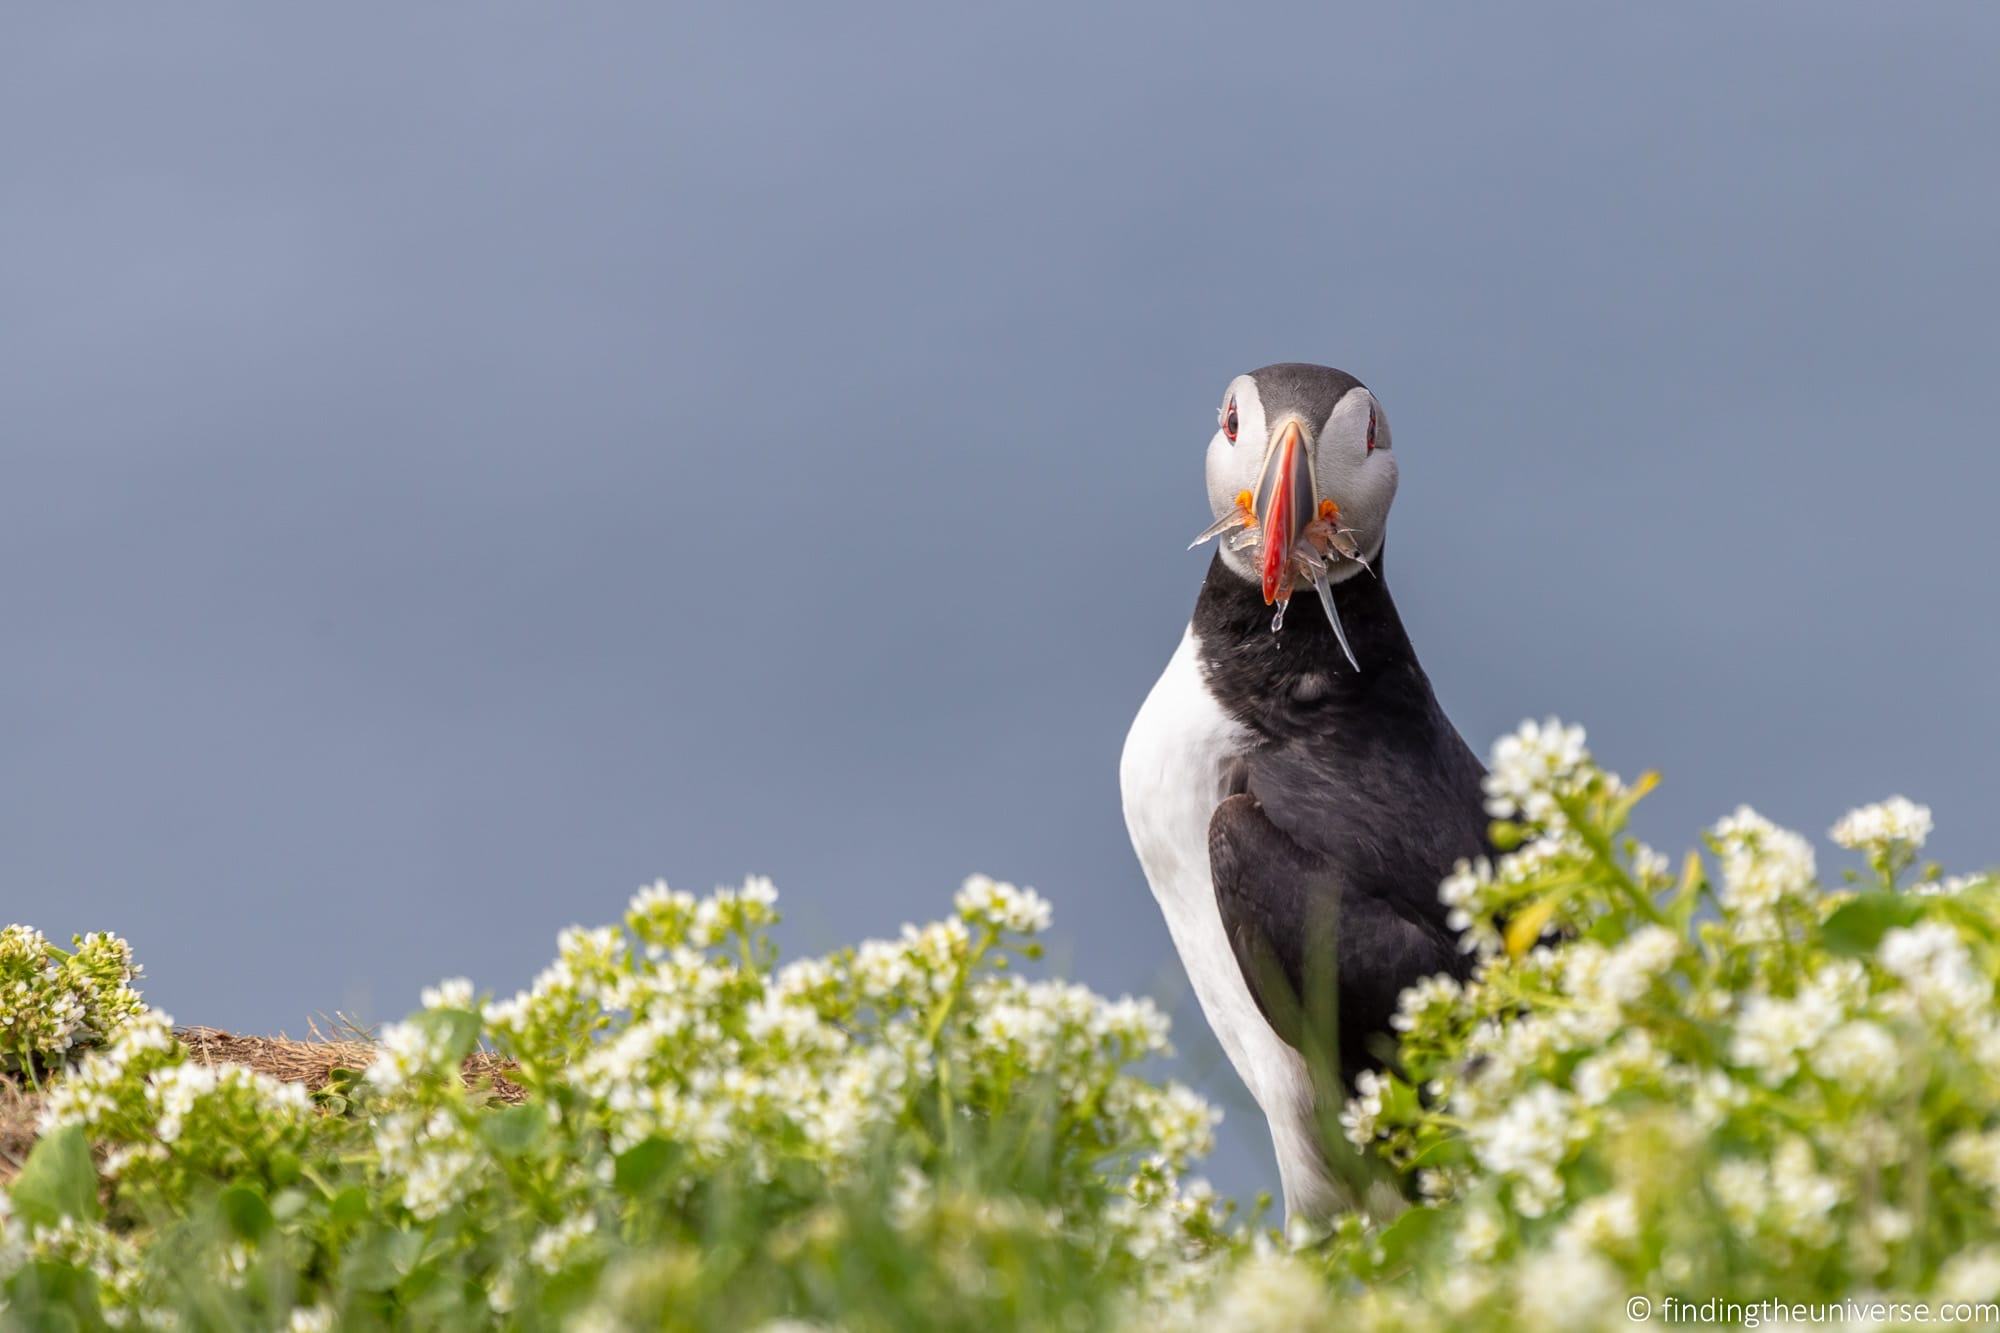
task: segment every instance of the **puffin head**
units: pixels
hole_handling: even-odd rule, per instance
[[[1285,362],[1237,376],[1224,390],[1206,460],[1206,480],[1214,523],[1195,543],[1229,533],[1221,548],[1224,567],[1260,588],[1265,603],[1283,607],[1297,587],[1312,584],[1338,630],[1331,587],[1368,569],[1382,548],[1388,514],[1398,482],[1387,416],[1372,393],[1351,374],[1323,366]]]

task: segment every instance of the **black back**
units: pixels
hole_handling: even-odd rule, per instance
[[[1335,585],[1335,601],[1361,669],[1349,666],[1313,593],[1296,596],[1278,633],[1257,589],[1225,567],[1219,554],[1207,575],[1193,618],[1209,691],[1256,736],[1229,795],[1210,822],[1210,866],[1225,928],[1258,1006],[1283,1038],[1297,1047],[1321,1033],[1337,1034],[1342,1079],[1379,1063],[1376,1051],[1402,989],[1425,975],[1468,971],[1436,890],[1458,859],[1489,853],[1479,763],[1441,710],[1377,567]]]

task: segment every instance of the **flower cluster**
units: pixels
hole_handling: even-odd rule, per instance
[[[1187,1088],[1142,1077],[1135,1066],[1168,1053],[1166,1019],[1151,1002],[1020,975],[1052,913],[1035,892],[975,876],[957,893],[954,916],[826,956],[777,965],[775,891],[762,879],[700,898],[655,884],[632,898],[622,926],[563,930],[552,963],[521,993],[495,1001],[459,978],[425,989],[422,1010],[381,1030],[366,1068],[340,1073],[317,1095],[238,1066],[198,1064],[162,1015],[144,1011],[52,1087],[24,1197],[58,1194],[69,1203],[0,1222],[0,1281],[52,1253],[97,1274],[97,1313],[114,1322],[171,1322],[178,1310],[209,1309],[220,1286],[248,1325],[337,1326],[385,1297],[409,1301],[441,1284],[475,1287],[493,1319],[528,1307],[608,1324],[650,1324],[685,1292],[674,1254],[744,1247],[775,1273],[833,1259],[842,1244],[932,1245],[1002,1258],[1015,1251],[1104,1278],[1088,1306],[1159,1296],[1230,1251],[1225,1207],[1181,1173],[1209,1147],[1219,1114]],[[745,1268],[732,1326],[795,1309],[813,1288],[758,1280]],[[964,1299],[963,1273],[939,1271],[937,1300]],[[100,1157],[58,1159],[59,1144],[88,1142]],[[199,1235],[201,1263],[175,1260]],[[40,1182],[68,1170],[59,1192]]]
[[[1931,810],[1896,795],[1885,801],[1852,811],[1837,822],[1830,832],[1832,839],[1841,846],[1853,850],[1872,851],[1901,844],[1912,849],[1921,848],[1933,828]]]
[[[100,931],[74,937],[70,952],[54,946],[39,930],[16,924],[0,929],[0,1070],[23,1073],[31,1080],[69,1058],[73,1049],[99,1044],[145,1008],[132,984],[141,974],[126,940]]]
[[[1931,830],[1930,812],[1899,798],[1849,814],[1832,837],[1867,861],[1845,889],[1821,889],[1811,843],[1742,807],[1707,834],[1711,864],[1692,857],[1679,877],[1623,828],[1644,783],[1629,789],[1597,768],[1576,728],[1530,724],[1495,748],[1488,792],[1500,835],[1520,848],[1492,864],[1464,864],[1441,888],[1480,963],[1467,983],[1432,978],[1404,992],[1396,1018],[1400,1065],[1357,1086],[1341,1123],[1351,1139],[1414,1177],[1425,1203],[1385,1227],[1353,1219],[1332,1252],[1334,1269],[1375,1283],[1351,1313],[1360,1328],[1455,1323],[1518,1328],[1623,1326],[1623,1300],[1634,1292],[1691,1299],[1741,1290],[1804,1296],[1883,1290],[2000,1294],[2000,1276],[1953,1254],[1970,1243],[2000,1243],[2000,1057],[2000,883],[1989,877],[1931,880],[1912,893],[1897,884]]]
[[[1484,786],[1487,811],[1495,816],[1494,842],[1513,851],[1496,862],[1485,858],[1461,860],[1440,886],[1440,895],[1464,950],[1488,959],[1505,950],[1518,955],[1545,935],[1582,933],[1611,904],[1580,890],[1598,875],[1611,875],[1625,901],[1645,898],[1670,883],[1666,859],[1633,838],[1614,841],[1604,831],[1621,829],[1631,809],[1657,781],[1651,773],[1629,786],[1597,765],[1586,747],[1583,729],[1551,720],[1526,723],[1496,744]]]

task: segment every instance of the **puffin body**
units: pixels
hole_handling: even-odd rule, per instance
[[[1123,809],[1133,844],[1211,1028],[1270,1123],[1288,1215],[1322,1220],[1341,1203],[1322,1145],[1338,1100],[1362,1070],[1378,1066],[1400,990],[1426,975],[1467,971],[1436,887],[1459,859],[1489,852],[1479,764],[1438,705],[1381,575],[1381,530],[1396,481],[1380,406],[1352,376],[1322,367],[1273,366],[1233,382],[1209,456],[1210,495],[1220,526],[1240,511],[1245,534],[1215,556],[1180,644],[1136,717],[1120,760]],[[1320,547],[1296,515],[1325,514],[1358,516],[1344,548]],[[1312,581],[1315,595],[1288,608],[1280,597],[1293,575]]]

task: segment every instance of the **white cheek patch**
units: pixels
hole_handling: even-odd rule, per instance
[[[1397,485],[1398,471],[1394,455],[1387,447],[1387,423],[1378,403],[1366,389],[1350,390],[1334,408],[1316,442],[1316,474],[1322,497],[1339,505],[1341,526],[1351,530],[1354,542],[1365,557],[1371,560],[1381,550],[1387,518]],[[1371,453],[1367,446],[1370,413],[1375,415],[1376,447]],[[1335,578],[1350,577],[1359,572],[1358,564],[1349,563],[1336,571]]]
[[[1205,470],[1211,516],[1218,522],[1197,539],[1195,545],[1233,527],[1238,495],[1245,491],[1254,491],[1268,436],[1266,413],[1254,379],[1247,374],[1236,378],[1225,391],[1222,402],[1224,411],[1231,396],[1235,401],[1238,419],[1237,441],[1230,443],[1219,427],[1210,441]],[[1225,542],[1223,548],[1224,562],[1245,578],[1253,577],[1253,572],[1241,553]]]

